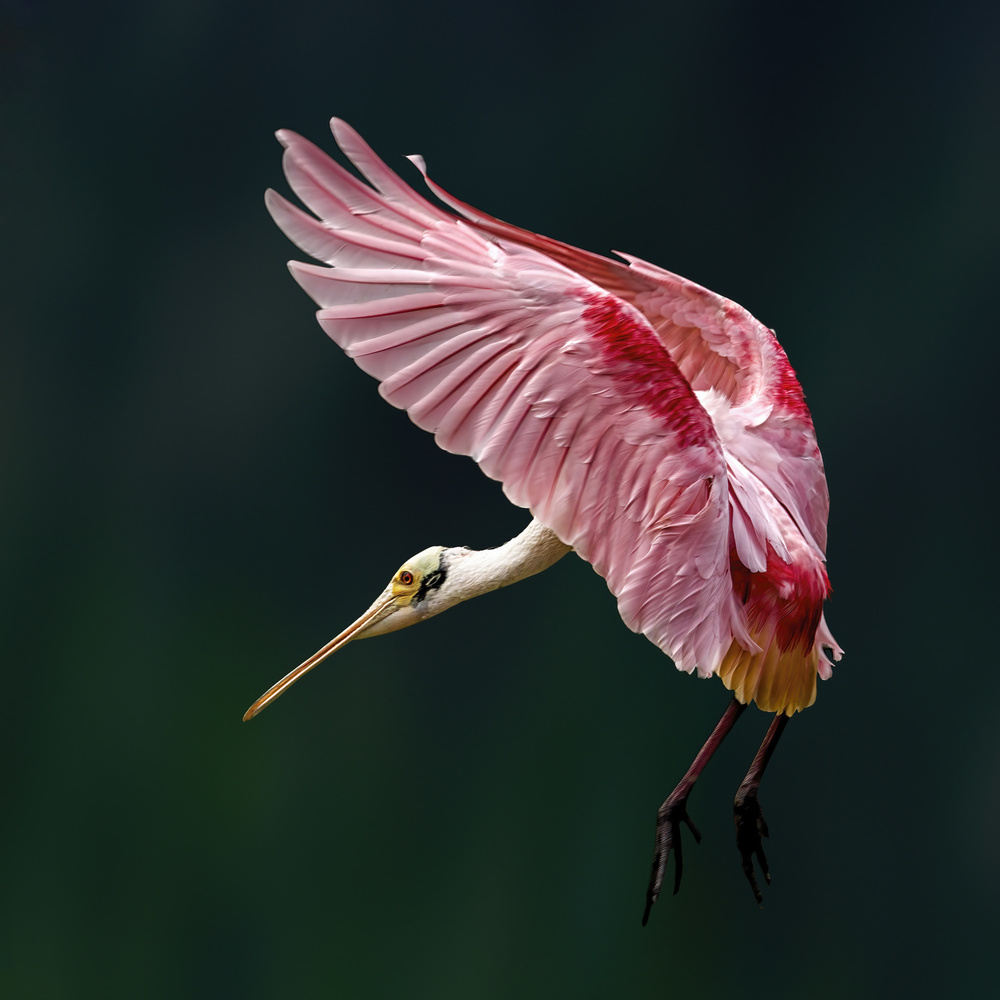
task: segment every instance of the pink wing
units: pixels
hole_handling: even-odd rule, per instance
[[[735,638],[752,650],[743,607],[733,594],[729,564],[729,478],[724,451],[711,419],[648,321],[632,305],[537,248],[495,238],[427,203],[390,171],[348,126],[335,120],[331,125],[340,147],[374,186],[370,189],[300,136],[280,131],[286,175],[293,189],[319,221],[269,190],[266,202],[277,223],[301,248],[334,268],[292,263],[294,277],[319,305],[318,320],[333,340],[381,383],[380,394],[433,434],[443,449],[472,456],[516,504],[526,507],[605,577],[626,623],[661,647],[681,669],[711,674]]]
[[[620,254],[628,265],[510,225],[455,198],[428,177],[422,157],[410,157],[438,198],[474,223],[479,231],[538,250],[640,309],[695,392],[718,392],[725,398],[733,432],[722,440],[738,493],[734,515],[747,534],[740,539],[740,524],[736,525],[739,554],[749,569],[762,572],[766,565],[766,544],[769,540],[787,558],[777,523],[768,516],[761,494],[769,492],[784,506],[818,556],[824,556],[829,503],[826,479],[811,420],[800,385],[774,333],[742,307],[696,283],[632,256]],[[741,509],[744,503],[754,509],[753,515]]]

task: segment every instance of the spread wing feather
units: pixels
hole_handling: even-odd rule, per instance
[[[428,177],[422,157],[411,157],[435,195],[487,234],[536,249],[641,310],[694,390],[719,392],[741,420],[734,433],[723,441],[725,450],[741,463],[747,491],[767,490],[777,497],[819,556],[824,556],[829,502],[826,479],[811,420],[799,383],[774,333],[736,303],[692,281],[630,255],[620,254],[625,264],[506,223],[450,195]],[[741,555],[762,554],[768,540],[779,535],[776,525],[761,512],[751,518]],[[750,569],[763,569],[764,560],[746,563]],[[767,525],[767,530],[758,530],[751,525]]]

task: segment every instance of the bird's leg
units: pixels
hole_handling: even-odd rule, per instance
[[[758,905],[763,903],[753,864],[754,854],[759,861],[766,884],[770,885],[770,874],[762,844],[762,837],[768,837],[769,831],[761,810],[758,796],[760,783],[765,769],[789,718],[783,714],[778,714],[774,718],[749,770],[738,789],[734,801],[734,816],[737,838],[737,845],[741,856],[743,870],[750,884]]]
[[[734,697],[730,702],[722,717],[683,777],[658,810],[654,855],[642,925],[646,926],[652,906],[659,896],[670,852],[675,852],[675,866],[674,895],[679,889],[683,866],[679,823],[683,822],[687,824],[696,841],[700,842],[700,834],[687,815],[686,806],[687,799],[696,781],[712,756],[746,707]]]

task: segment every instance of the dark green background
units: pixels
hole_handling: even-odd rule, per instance
[[[1000,18],[996,4],[513,3],[239,3],[229,0],[64,4],[5,0],[0,17],[0,160],[3,227],[0,434],[3,671],[0,992],[4,997],[768,997],[996,996],[1000,743],[995,720],[997,291],[1000,158]],[[687,844],[685,886],[639,928],[656,810],[727,702],[722,685],[681,676],[651,644],[627,632],[603,583],[578,559],[414,630],[350,647],[248,726],[239,719],[253,698],[362,611],[403,559],[429,543],[497,545],[527,521],[468,460],[439,453],[323,335],[283,263],[294,252],[263,211],[263,188],[282,183],[274,128],[293,127],[330,149],[329,115],[344,116],[412,180],[401,153],[422,152],[440,183],[490,213],[591,249],[635,252],[735,298],[777,331],[808,392],[831,480],[829,624],[848,653],[812,709],[791,724],[763,789],[774,881],[759,912],[739,870],[730,814],[732,794],[768,722],[748,712],[690,803],[705,840]]]

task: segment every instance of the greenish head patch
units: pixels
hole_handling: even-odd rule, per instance
[[[434,546],[419,553],[403,564],[393,578],[391,586],[393,595],[398,605],[403,607],[422,602],[429,592],[442,585],[446,576],[446,571],[442,557],[444,546]]]

